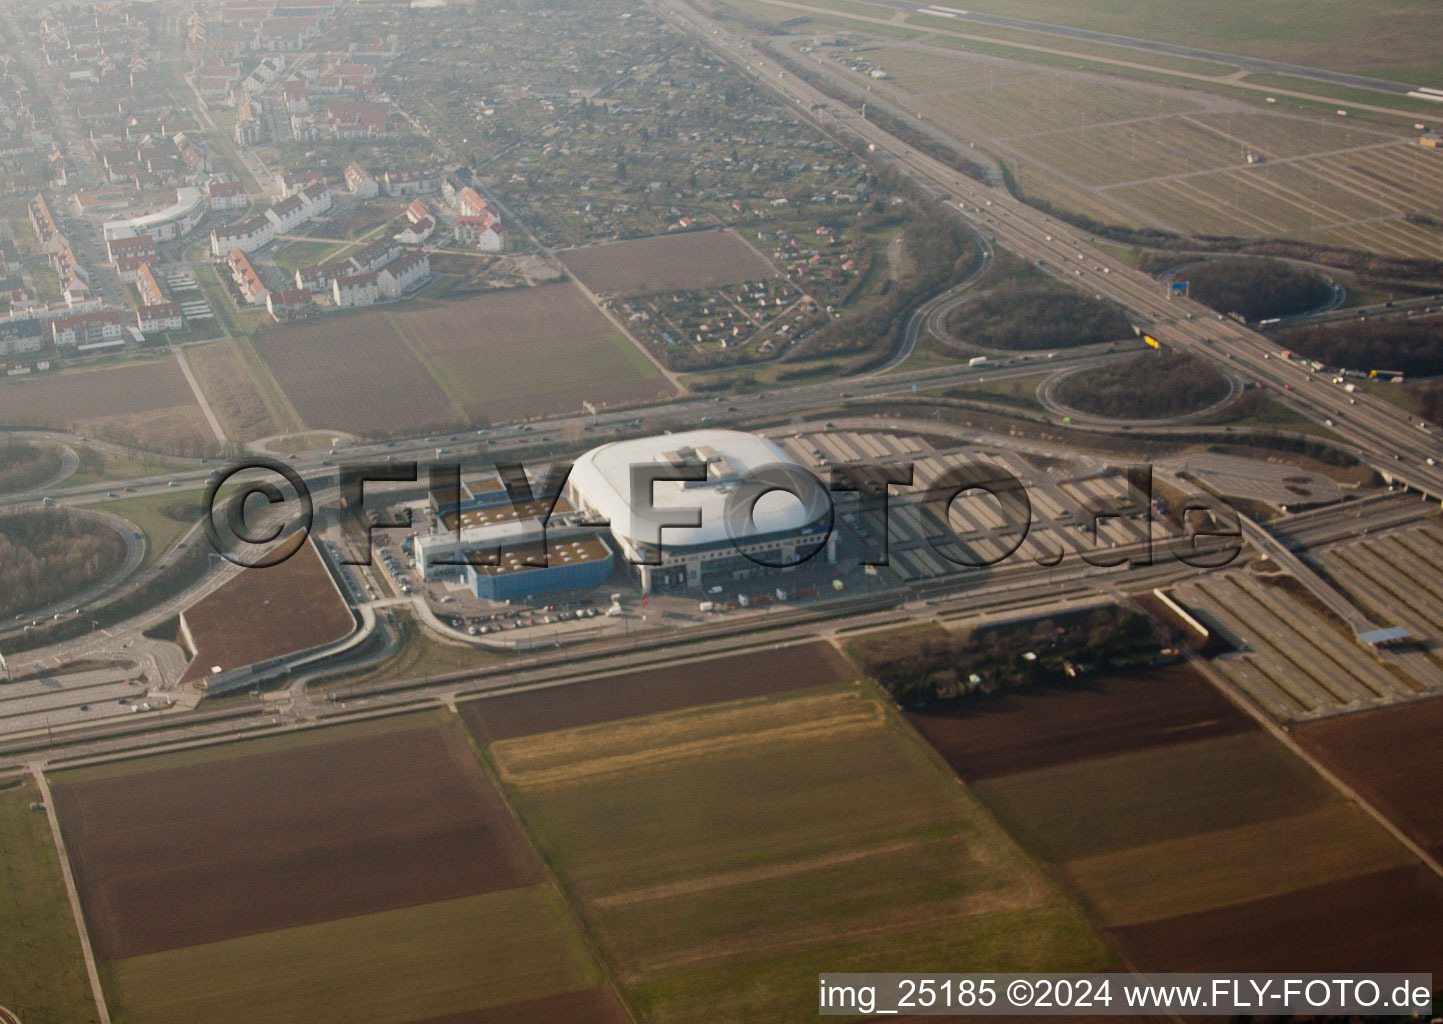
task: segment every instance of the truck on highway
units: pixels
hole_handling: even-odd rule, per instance
[[[988,357],[984,356],[977,356],[970,359],[968,363],[969,367],[978,367],[987,365],[988,361]]]

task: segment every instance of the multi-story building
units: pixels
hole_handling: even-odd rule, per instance
[[[51,338],[57,348],[70,348],[84,350],[114,344],[124,344],[120,314],[112,309],[56,317],[50,321]]]
[[[244,208],[248,202],[245,186],[241,181],[210,182],[206,187],[208,208],[213,212]]]
[[[428,277],[430,272],[429,256],[424,252],[413,252],[392,262],[379,271],[376,276],[379,293],[384,298],[396,298],[411,290]]]
[[[143,333],[179,330],[183,328],[184,324],[182,309],[178,302],[168,301],[139,307],[137,311],[137,328]]]
[[[332,297],[334,305],[338,308],[346,308],[373,305],[379,297],[377,273],[362,273],[336,277],[332,282]]]
[[[218,226],[211,231],[211,251],[213,256],[218,258],[238,249],[244,253],[255,252],[274,240],[275,229],[273,223],[263,214],[230,225]]]

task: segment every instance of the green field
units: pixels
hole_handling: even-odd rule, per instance
[[[98,1020],[81,953],[81,949],[46,813],[29,808],[39,798],[35,783],[27,777],[17,787],[0,790],[0,1005],[20,1014],[24,1021],[56,1020],[76,1024]]]
[[[147,545],[141,568],[147,568],[172,548],[199,519],[204,491],[175,489],[162,493],[123,498],[100,502],[89,507],[119,516],[133,523],[146,537]]]
[[[329,261],[348,248],[349,244],[318,241],[293,241],[276,251],[271,259],[280,270],[289,275],[300,269]]]
[[[625,990],[649,1022],[795,1020],[815,1012],[814,995],[795,980],[827,969],[892,969],[941,958],[955,969],[1086,969],[1108,965],[1111,957],[1077,910],[1052,888],[958,781],[872,691],[849,688],[723,704],[496,742],[488,750],[498,775],[544,856],[552,863]]]
[[[599,980],[558,896],[550,886],[533,886],[371,914],[131,958],[106,965],[107,988],[122,1020],[136,1024],[241,1024],[286,1020],[341,1024],[362,1020],[375,1024],[402,1024],[455,1012],[458,1007],[476,1009],[595,986]],[[215,985],[218,978],[231,979],[228,985]]]

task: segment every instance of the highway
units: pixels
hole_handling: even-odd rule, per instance
[[[1370,460],[1379,471],[1435,499],[1443,499],[1443,468],[1427,462],[1443,454],[1433,430],[1394,406],[1365,394],[1349,394],[1303,364],[1283,359],[1278,348],[1258,333],[1185,297],[1172,298],[1156,281],[1099,249],[1090,235],[1031,208],[1004,191],[980,183],[908,145],[815,88],[782,65],[774,54],[730,33],[679,0],[656,0],[656,5],[671,22],[696,35],[787,102],[802,116],[835,134],[838,128],[884,151],[894,165],[962,214],[1002,245],[1076,288],[1113,300],[1130,312],[1136,324],[1163,344],[1203,355],[1273,391],[1288,405],[1317,422],[1330,421],[1331,429],[1369,454]]]
[[[135,755],[149,749],[190,742],[210,742],[243,730],[255,735],[369,717],[516,690],[585,683],[605,674],[720,655],[730,651],[810,641],[829,630],[845,636],[909,623],[940,622],[949,624],[1006,611],[1057,607],[1098,600],[1100,595],[1169,585],[1208,573],[1169,558],[1159,543],[1153,564],[1100,569],[1079,562],[1053,568],[1024,562],[1003,571],[984,571],[928,581],[905,591],[894,590],[796,609],[761,622],[728,619],[666,639],[641,634],[590,645],[581,661],[576,651],[562,650],[519,655],[501,664],[437,675],[389,680],[378,691],[366,685],[331,702],[308,702],[281,713],[259,705],[230,704],[226,710],[186,712],[184,719],[162,712],[142,722],[125,718],[111,724],[56,733],[53,739],[9,737],[0,746],[0,772],[30,764],[40,757],[106,758]],[[1432,513],[1414,497],[1385,493],[1365,500],[1294,515],[1271,529],[1290,548],[1312,548],[1407,524]],[[1118,553],[1141,554],[1141,547],[1118,548]]]
[[[1109,343],[1056,351],[1018,355],[1011,364],[995,362],[980,366],[956,365],[902,373],[875,373],[864,378],[820,381],[748,395],[690,396],[643,407],[598,410],[597,414],[568,414],[520,424],[413,439],[348,446],[334,453],[318,449],[282,458],[306,479],[333,473],[338,462],[416,459],[421,462],[420,479],[424,481],[426,464],[463,460],[474,469],[478,455],[514,458],[516,453],[542,445],[576,448],[578,436],[584,445],[599,444],[631,429],[628,425],[643,420],[647,429],[686,429],[701,423],[716,424],[844,407],[851,400],[862,401],[1056,370],[1100,364],[1121,352],[1141,350],[1141,342]],[[47,493],[54,503],[74,506],[104,501],[113,493],[125,498],[170,491],[200,487],[215,471],[233,463],[219,459],[187,460],[193,468],[122,482],[107,481],[66,488],[63,480]],[[34,490],[0,497],[0,508],[39,507],[42,493]],[[50,432],[17,432],[16,437],[74,444],[76,439]]]

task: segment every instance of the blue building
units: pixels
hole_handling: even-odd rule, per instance
[[[611,578],[614,567],[613,551],[600,536],[588,534],[549,540],[545,550],[539,544],[501,548],[493,552],[470,551],[467,557],[490,564],[467,564],[461,567],[463,578],[479,597],[494,601],[521,600],[561,591],[597,587]]]

